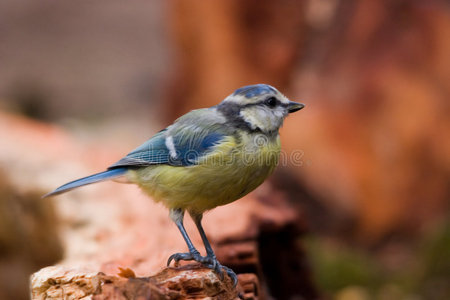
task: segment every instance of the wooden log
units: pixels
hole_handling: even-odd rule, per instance
[[[249,274],[243,274],[239,276],[239,284],[235,289],[231,279],[227,276],[222,280],[211,270],[198,265],[191,265],[178,268],[166,268],[151,277],[137,277],[131,269],[121,269],[117,275],[107,275],[101,272],[94,272],[84,269],[69,269],[62,266],[47,267],[34,274],[31,279],[31,296],[32,300],[49,299],[150,299],[203,299],[207,298],[220,299],[256,299],[258,284],[256,277]]]

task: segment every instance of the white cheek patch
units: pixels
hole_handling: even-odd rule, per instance
[[[250,108],[241,110],[240,115],[250,126],[253,129],[259,128],[261,130],[265,132],[273,131],[278,130],[282,123],[285,116],[284,110],[281,108],[273,110],[266,109],[258,107],[253,107],[255,108]]]
[[[176,149],[174,144],[173,137],[171,136],[167,136],[165,140],[165,144],[168,150],[169,150],[169,154],[172,159],[176,159],[177,157]]]
[[[258,126],[259,128],[257,119],[253,116],[251,112],[249,112],[246,110],[241,110],[240,112],[240,116],[249,124],[252,129],[256,129]]]
[[[274,114],[276,118],[281,119],[283,119],[286,115],[286,110],[284,108],[280,107],[279,107],[273,111],[273,115]]]

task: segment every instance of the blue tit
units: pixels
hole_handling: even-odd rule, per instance
[[[85,185],[112,179],[121,179],[136,184],[155,201],[163,203],[170,210],[170,216],[178,228],[188,247],[188,252],[174,254],[169,257],[167,265],[173,260],[177,263],[181,260],[193,260],[213,269],[223,278],[224,269],[236,284],[237,278],[233,271],[219,263],[206,236],[201,223],[203,213],[216,207],[230,203],[244,196],[259,186],[271,174],[278,163],[280,152],[279,130],[286,116],[303,108],[303,104],[290,101],[274,87],[264,84],[257,84],[239,88],[217,105],[212,107],[194,110],[180,117],[171,125],[156,134],[146,142],[112,165],[105,171],[73,181],[59,187],[45,196],[57,195]],[[206,250],[206,256],[202,256],[192,243],[183,225],[185,210],[191,216],[200,234]]]

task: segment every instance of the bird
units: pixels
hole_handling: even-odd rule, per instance
[[[168,208],[170,218],[178,228],[188,248],[188,252],[176,253],[168,258],[167,267],[174,261],[177,266],[180,261],[195,261],[215,271],[223,281],[225,271],[236,286],[238,277],[233,270],[220,264],[206,235],[202,225],[203,214],[212,209],[236,201],[255,189],[273,172],[278,163],[281,149],[279,130],[288,114],[292,113],[304,108],[304,104],[291,101],[275,88],[267,84],[255,84],[239,88],[215,106],[193,110],[180,117],[172,124],[155,135],[102,172],[69,182],[42,197],[49,197],[64,193],[79,187],[108,180],[117,180],[135,183],[156,202],[160,202]],[[206,251],[206,256],[202,256],[190,239],[183,224],[185,212],[189,214],[197,227]]]

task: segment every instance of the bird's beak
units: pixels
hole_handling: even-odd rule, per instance
[[[289,101],[288,106],[288,112],[291,113],[295,112],[305,107],[305,105],[304,104],[291,101]]]

